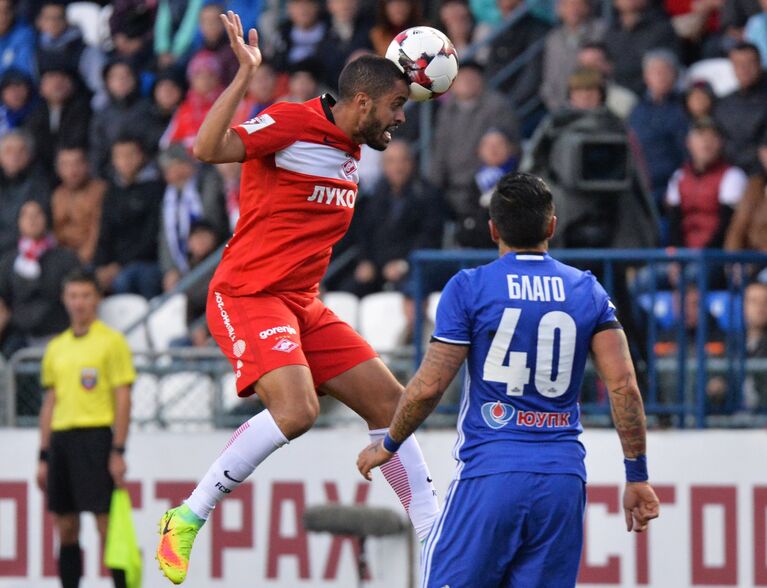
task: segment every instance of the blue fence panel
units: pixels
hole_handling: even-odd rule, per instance
[[[746,374],[745,336],[742,312],[742,295],[751,269],[767,266],[767,255],[754,252],[730,253],[717,250],[613,250],[553,250],[552,256],[566,263],[593,271],[616,302],[630,337],[634,358],[645,398],[646,411],[670,425],[704,427],[712,414],[733,414],[743,406],[743,391]],[[420,250],[411,255],[414,300],[416,311],[414,333],[416,367],[420,363],[425,319],[426,285],[434,271],[444,273],[447,268],[458,270],[491,262],[499,255],[495,250]],[[584,384],[583,414],[610,414],[606,391],[595,385],[589,391]],[[722,341],[710,341],[711,330],[722,333]],[[661,340],[661,333],[665,333],[667,340]]]

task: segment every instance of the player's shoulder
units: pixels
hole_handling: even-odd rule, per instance
[[[71,339],[72,335],[71,329],[68,329],[55,336],[50,340],[46,346],[46,354],[55,353],[61,349],[66,348],[67,342]]]
[[[105,323],[97,319],[92,326],[92,333],[95,339],[102,341],[107,345],[128,346],[127,341],[124,334],[120,331],[111,327]]]

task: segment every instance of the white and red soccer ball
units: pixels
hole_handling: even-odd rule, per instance
[[[409,78],[410,99],[417,101],[424,101],[437,97],[448,90],[456,77],[458,70],[457,52],[448,37],[438,30],[427,26],[419,26],[405,30],[396,36],[387,49],[386,57],[397,65]]]

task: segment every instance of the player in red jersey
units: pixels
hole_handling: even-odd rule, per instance
[[[184,504],[166,512],[161,521],[161,540],[156,554],[163,573],[176,584],[185,580],[193,539],[217,502],[245,480],[269,454],[311,428],[319,413],[317,391],[335,397],[358,413],[369,425],[371,440],[383,439],[403,389],[376,354],[357,333],[322,304],[318,297],[318,284],[326,270],[333,245],[346,233],[357,197],[357,171],[361,143],[383,151],[391,140],[391,131],[404,122],[408,88],[407,80],[393,63],[381,57],[365,56],[348,64],[339,77],[339,102],[328,95],[300,104],[279,102],[244,124],[229,129],[233,115],[262,59],[254,29],[245,44],[239,17],[231,12],[221,15],[240,66],[236,76],[211,109],[200,128],[194,148],[195,156],[208,163],[242,162],[241,217],[210,286],[207,310],[208,328],[236,371],[238,395],[257,394],[267,408],[241,426]],[[430,475],[416,440],[411,436],[383,471],[409,515],[420,540],[426,537],[439,510]]]

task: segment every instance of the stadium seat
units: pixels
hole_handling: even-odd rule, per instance
[[[131,393],[132,404],[131,417],[131,422],[141,426],[155,422],[157,418],[158,400],[158,382],[156,377],[150,374],[140,373],[133,385]]]
[[[69,24],[75,26],[81,30],[85,44],[96,47],[100,46],[102,41],[102,19],[101,15],[102,9],[96,2],[81,1],[68,4],[66,10],[66,18]]]
[[[382,292],[366,296],[360,301],[359,324],[359,330],[361,334],[378,353],[390,353],[396,350],[401,344],[407,323],[404,311],[404,295],[398,292]]]
[[[697,80],[703,80],[709,83],[717,96],[721,97],[734,91],[738,88],[738,83],[734,73],[733,67],[729,59],[725,58],[713,58],[699,61],[691,65],[687,72],[687,84]]]
[[[426,313],[426,318],[434,324],[436,324],[436,317],[437,309],[441,295],[441,292],[432,292],[427,299]]]
[[[111,327],[124,332],[128,328],[132,326],[146,314],[149,308],[147,300],[141,296],[133,294],[120,294],[107,297],[101,303],[99,310],[99,318]],[[133,351],[145,351],[149,349],[146,326],[142,323],[125,335],[130,346]]]
[[[213,430],[213,404],[215,387],[210,377],[205,374],[197,372],[178,372],[164,377],[160,380],[159,389],[159,402],[158,419],[168,430],[177,431],[196,431]]]
[[[670,329],[674,324],[676,320],[676,313],[674,312],[673,295],[671,291],[657,291],[655,301],[653,312],[657,325],[662,329]],[[651,294],[646,293],[638,296],[637,301],[640,307],[647,313],[649,313],[652,302]]]
[[[222,410],[227,413],[232,411],[241,403],[241,399],[238,397],[236,389],[236,380],[234,372],[224,375],[221,379],[222,401]]]
[[[184,337],[188,334],[187,323],[187,298],[185,294],[179,293],[171,296],[167,299],[149,315],[147,322],[148,333],[152,348],[156,351],[166,351],[173,340]]]
[[[743,302],[742,297],[738,295],[734,295],[727,291],[713,291],[708,293],[706,303],[707,310],[714,318],[721,329],[725,331],[743,329]]]
[[[339,318],[347,323],[356,330],[359,325],[359,299],[353,294],[346,292],[328,292],[322,295],[322,300],[327,307],[336,314]]]

